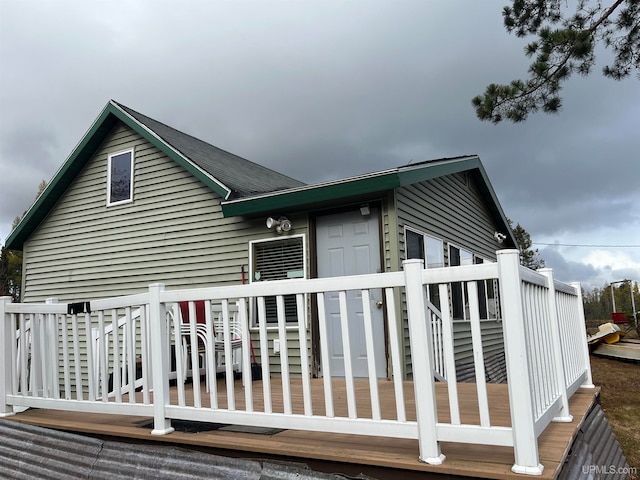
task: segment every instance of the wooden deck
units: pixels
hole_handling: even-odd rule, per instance
[[[306,463],[315,470],[355,475],[361,472],[376,478],[427,478],[428,474],[483,478],[527,478],[510,472],[514,459],[513,448],[452,443],[441,443],[441,449],[447,458],[443,464],[435,466],[418,462],[418,441],[353,435],[287,430],[272,434],[236,432],[224,430],[201,431],[197,433],[176,432],[163,436],[151,436],[149,427],[142,427],[152,420],[147,417],[83,413],[38,409],[31,409],[6,419],[56,429],[125,441],[172,444],[228,456],[269,458]],[[556,477],[583,420],[597,399],[600,389],[580,389],[570,400],[570,409],[574,419],[572,423],[552,423],[539,438],[540,462],[545,466],[542,478]],[[507,385],[502,384],[488,384],[491,421],[493,425],[510,426]],[[458,385],[461,402],[462,421],[478,421],[478,413],[475,384],[462,383]],[[381,381],[380,386],[381,405],[384,417],[393,416],[395,411],[394,398],[391,382]],[[449,419],[446,384],[440,382],[436,387],[440,419]],[[323,389],[321,380],[313,380],[314,411],[323,404]],[[253,382],[255,409],[260,409],[262,389],[260,382]],[[241,382],[237,381],[235,385],[237,408],[242,409],[244,394]],[[299,404],[295,399],[303,397],[295,384],[291,386],[295,410]],[[358,404],[358,415],[364,417],[370,414],[370,406]],[[336,416],[346,415],[346,400],[344,405],[336,404]],[[346,398],[339,393],[342,382],[336,381],[333,392],[337,397]],[[202,406],[209,405],[204,383],[202,389]],[[224,398],[225,386],[221,379],[217,388],[220,396]],[[407,404],[407,417],[415,419],[415,409]],[[176,387],[171,387],[172,405],[177,403]],[[357,381],[357,389],[368,390],[368,383]],[[280,382],[275,377],[272,381],[274,393]],[[282,405],[276,404],[274,399],[273,411],[281,411]],[[412,384],[407,382],[405,388],[412,389]]]

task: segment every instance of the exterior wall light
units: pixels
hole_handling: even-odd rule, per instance
[[[292,223],[288,218],[284,217],[280,217],[276,219],[272,217],[268,217],[266,221],[266,226],[269,230],[275,228],[277,233],[281,234],[284,232],[289,232],[292,228]]]
[[[501,233],[496,231],[493,236],[494,236],[495,240],[500,244],[503,244],[506,239],[507,238],[505,234]]]

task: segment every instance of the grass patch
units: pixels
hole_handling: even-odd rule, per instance
[[[640,364],[604,358],[590,355],[593,383],[601,388],[601,402],[602,408],[622,448],[629,465],[640,470]],[[640,474],[628,477],[640,480]]]

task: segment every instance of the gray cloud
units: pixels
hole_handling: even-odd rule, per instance
[[[568,260],[553,247],[549,247],[540,250],[540,254],[545,260],[545,266],[554,270],[554,277],[565,282],[571,282],[580,281],[583,287],[588,290],[596,286],[601,287],[603,282],[601,281],[602,272],[592,265]]]
[[[545,260],[545,266],[553,269],[555,278],[565,282],[579,282],[584,289],[589,291],[595,288],[601,288],[610,282],[625,279],[637,279],[637,269],[632,267],[626,268],[619,268],[612,265],[608,265],[597,267],[589,263],[578,262],[566,259],[566,254],[560,253],[557,247],[547,247],[540,250],[540,254]]]
[[[505,33],[500,12],[505,0],[429,2],[404,0],[397,2],[329,1],[289,2],[191,2],[147,1],[86,2],[67,0],[54,3],[3,2],[0,18],[0,182],[0,235],[6,237],[11,220],[31,205],[39,180],[51,178],[110,98],[230,151],[307,182],[328,180],[437,157],[479,153],[508,216],[523,225],[532,235],[572,243],[601,243],[606,231],[608,243],[633,243],[640,235],[640,206],[637,126],[640,122],[640,91],[636,78],[617,83],[600,77],[597,68],[589,78],[574,78],[565,86],[563,112],[556,116],[536,115],[520,125],[489,125],[476,120],[470,101],[490,82],[506,82],[525,75],[528,63],[521,50],[526,42]],[[564,251],[553,259],[575,279],[618,273],[594,272],[573,253]],[[640,250],[631,251],[640,264]]]
[[[60,159],[55,157],[57,146],[55,134],[45,126],[40,126],[36,124],[30,128],[17,128],[4,137],[4,141],[0,145],[0,190],[2,194],[2,202],[0,202],[0,217],[3,223],[11,225],[11,223],[16,216],[20,216],[29,208],[35,197],[39,185],[42,180],[48,181],[51,171],[59,167]]]

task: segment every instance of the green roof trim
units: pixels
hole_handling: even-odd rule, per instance
[[[271,193],[222,202],[222,210],[225,217],[268,213],[294,207],[312,206],[321,202],[344,199],[351,197],[374,194],[452,174],[468,171],[473,175],[491,213],[515,246],[516,242],[485,170],[478,156],[466,156],[428,161],[346,179],[294,188]]]
[[[345,179],[283,190],[271,193],[222,202],[223,213],[225,217],[261,213],[271,210],[295,206],[297,207],[314,204],[323,201],[334,200],[361,195],[371,194],[412,184],[446,175],[476,168],[480,163],[478,157],[460,157],[460,158],[429,161]]]
[[[227,198],[231,190],[195,165],[137,120],[120,108],[116,102],[110,100],[105,107],[42,193],[27,212],[18,225],[6,239],[5,246],[9,249],[21,250],[25,241],[44,219],[109,134],[118,121],[123,123],[136,132],[184,168],[223,198]]]
[[[119,121],[137,133],[186,170],[205,185],[222,197],[222,210],[225,217],[259,214],[293,208],[313,207],[322,203],[367,196],[451,174],[469,171],[476,181],[491,213],[515,245],[515,240],[485,171],[479,158],[475,155],[432,160],[344,179],[311,185],[307,185],[206,144],[204,150],[201,141],[170,128],[110,100],[47,186],[6,240],[5,248],[21,250],[25,242],[51,211]],[[238,161],[239,175],[225,176],[222,170],[218,175],[213,167],[228,168],[229,163],[228,156],[233,161]],[[259,182],[246,183],[242,180],[248,171],[255,171]],[[259,190],[264,187],[264,191],[251,195],[248,189]],[[223,175],[228,186],[213,176]],[[218,163],[207,163],[211,156],[218,158]],[[242,196],[237,199],[229,199],[238,195]]]
[[[118,118],[129,127],[148,141],[170,158],[187,170],[195,177],[223,198],[227,198],[232,190],[199,168],[143,124],[139,122],[113,102],[110,102],[108,106],[114,105],[115,111],[119,113]],[[129,121],[125,121],[122,116],[126,117]]]
[[[290,189],[228,202],[222,202],[222,209],[225,217],[253,214],[274,210],[316,204],[323,201],[339,199],[393,189],[399,185],[399,178],[396,172],[362,177],[347,180]]]

